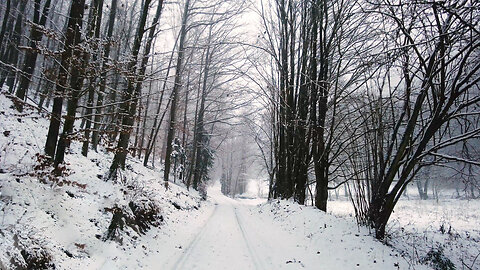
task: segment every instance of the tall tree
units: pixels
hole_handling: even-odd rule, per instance
[[[44,5],[43,10],[40,17],[41,0],[35,0],[34,9],[34,14],[33,21],[31,26],[30,39],[30,43],[25,55],[23,66],[20,76],[20,81],[16,93],[17,98],[23,101],[26,97],[26,93],[30,85],[31,79],[35,69],[37,60],[38,53],[37,48],[39,42],[41,42],[43,34],[42,29],[45,26],[50,8],[51,0],[47,0]],[[22,111],[23,109],[23,103],[19,101],[16,105],[17,110]]]
[[[127,79],[127,89],[124,91],[121,109],[123,116],[122,124],[123,132],[121,132],[116,151],[112,164],[109,171],[109,178],[112,178],[116,173],[119,167],[123,169],[125,166],[125,162],[128,151],[128,147],[131,131],[133,127],[137,104],[140,93],[146,66],[148,62],[148,54],[150,51],[156,28],[158,25],[163,6],[163,0],[158,0],[157,10],[151,27],[144,54],[140,63],[138,57],[143,36],[145,29],[146,21],[151,0],[145,0],[139,25],[137,30],[132,53],[132,58],[128,66],[128,70],[135,73]]]
[[[10,37],[7,48],[1,59],[6,70],[1,73],[0,82],[0,87],[1,89],[6,81],[9,88],[9,92],[12,93],[14,92],[14,84],[15,80],[16,68],[18,63],[19,51],[19,47],[24,29],[23,28],[25,12],[28,0],[19,0],[18,7],[18,12],[16,17],[14,26],[13,31]]]
[[[473,140],[480,134],[478,123],[478,105],[480,101],[478,86],[480,79],[480,63],[478,53],[480,47],[478,21],[473,14],[479,3],[467,1],[460,2],[429,2],[421,3],[413,1],[398,5],[382,1],[374,2],[369,16],[377,16],[382,25],[375,25],[384,34],[382,51],[396,53],[383,58],[375,64],[383,66],[375,78],[365,78],[369,83],[365,85],[365,94],[363,98],[358,98],[356,107],[360,126],[358,133],[351,136],[351,141],[360,142],[366,147],[354,149],[351,163],[358,167],[355,174],[366,180],[357,184],[357,198],[365,195],[366,199],[354,200],[359,221],[365,223],[373,228],[378,239],[384,239],[386,232],[386,226],[395,206],[408,186],[421,169],[440,161],[452,161],[470,164],[479,164],[474,160],[448,153],[448,148]],[[454,134],[448,131],[464,117],[475,118],[468,129],[456,128]],[[399,80],[393,80],[391,74],[399,74]]]
[[[175,135],[176,123],[176,115],[178,99],[179,93],[182,86],[182,73],[185,49],[185,40],[187,33],[187,23],[189,15],[190,9],[190,0],[186,0],[183,11],[181,28],[180,31],[180,35],[176,68],[175,78],[170,105],[170,114],[168,130],[167,138],[166,143],[165,164],[164,175],[164,181],[165,187],[168,187],[169,176],[170,174],[171,163],[172,143]]]
[[[83,22],[83,15],[85,7],[85,0],[72,0],[68,20],[65,37],[64,47],[61,56],[61,60],[57,78],[57,81],[54,100],[51,114],[49,128],[45,148],[46,155],[53,159],[54,158],[61,121],[62,109],[64,96],[66,92],[66,86],[68,83],[70,69],[74,63],[74,49],[80,42],[81,33],[80,33]]]
[[[10,16],[11,4],[11,0],[6,0],[5,11],[3,18],[2,24],[0,32],[0,46],[4,45],[3,44],[4,37],[6,32],[7,24],[8,20]],[[0,49],[0,56],[2,52]]]
[[[85,40],[81,41],[81,34],[83,19],[84,8],[78,12],[81,12],[81,19],[77,22],[79,30],[75,34],[76,45],[73,49],[73,52],[70,64],[70,82],[68,91],[66,93],[68,97],[67,102],[67,110],[62,132],[58,140],[54,162],[55,169],[57,174],[61,173],[61,168],[60,164],[64,162],[65,151],[70,145],[70,143],[74,134],[74,126],[79,99],[81,98],[84,81],[87,74],[86,70],[90,57],[90,52],[85,50]],[[90,13],[88,20],[87,30],[86,39],[91,39],[97,22],[95,13],[97,6],[94,1],[94,6]],[[83,4],[85,5],[85,0]]]
[[[96,152],[99,141],[99,133],[102,110],[107,82],[106,79],[108,71],[107,65],[109,64],[110,58],[111,47],[113,42],[112,38],[115,25],[116,16],[117,10],[117,0],[112,0],[110,13],[108,23],[107,37],[106,44],[104,48],[102,66],[101,64],[102,72],[100,75],[100,80],[99,84],[100,86],[99,90],[97,94],[97,100],[95,108],[94,126],[92,136],[92,147]]]
[[[397,6],[385,2],[385,8],[379,9],[387,15],[386,20],[391,20],[400,30],[399,37],[409,48],[406,52],[403,73],[405,97],[403,109],[393,122],[392,140],[387,143],[387,149],[379,168],[378,178],[372,181],[372,198],[369,206],[368,219],[375,230],[376,237],[380,239],[384,238],[386,225],[395,206],[407,186],[419,170],[422,158],[426,156],[436,156],[441,158],[450,159],[448,155],[436,152],[447,146],[480,135],[480,127],[476,128],[452,138],[446,138],[429,147],[436,133],[461,115],[472,115],[476,113],[473,106],[480,102],[477,85],[480,80],[480,61],[474,58],[480,47],[480,32],[475,26],[472,5],[478,7],[479,3],[465,1],[459,4],[448,2],[421,3],[410,2],[405,5]],[[427,18],[432,18],[429,25],[423,24]],[[416,31],[421,31],[423,35],[415,35]],[[405,9],[412,11],[405,14]],[[412,58],[407,54],[413,54]]]
[[[96,84],[96,77],[94,76],[95,70],[97,63],[99,46],[100,30],[101,23],[103,11],[103,0],[92,0],[89,18],[89,26],[87,30],[87,37],[89,38],[90,42],[91,49],[94,51],[92,57],[92,61],[95,66],[87,71],[88,72],[89,82],[87,91],[88,91],[87,107],[85,111],[86,116],[86,120],[84,136],[84,141],[82,147],[82,155],[87,156],[89,148],[90,136],[92,123],[93,113],[93,109]],[[87,61],[90,54],[87,53],[85,61]]]

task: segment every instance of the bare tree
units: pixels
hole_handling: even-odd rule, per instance
[[[41,28],[45,27],[48,15],[50,8],[51,0],[47,0],[44,5],[43,10],[40,16],[41,0],[36,0],[34,6],[34,15],[31,27],[30,34],[30,44],[25,56],[24,62],[17,91],[16,92],[16,96],[22,101],[25,99],[27,90],[28,90],[35,68],[38,54],[37,49],[38,43],[41,42],[43,34]],[[17,110],[22,111],[23,109],[23,102],[16,103]]]
[[[135,38],[132,53],[132,58],[128,66],[128,71],[134,71],[134,76],[129,77],[127,80],[127,88],[124,93],[121,109],[123,116],[122,124],[123,132],[121,132],[116,151],[112,164],[109,170],[109,178],[111,179],[116,173],[119,167],[123,169],[125,166],[125,162],[128,151],[128,147],[131,130],[133,127],[135,114],[136,114],[138,98],[139,98],[144,75],[145,71],[145,67],[148,62],[148,53],[150,50],[156,28],[158,24],[163,6],[163,1],[159,0],[155,17],[150,28],[150,30],[144,55],[140,61],[138,57],[143,36],[145,29],[146,21],[151,0],[146,0],[142,10],[142,14]],[[137,84],[134,80],[137,79]]]
[[[87,156],[88,153],[93,114],[93,109],[96,84],[96,78],[95,73],[98,68],[97,60],[99,55],[98,51],[99,51],[100,30],[103,12],[103,8],[104,0],[94,0],[90,9],[89,20],[87,32],[87,38],[89,39],[92,53],[86,54],[84,61],[87,62],[93,62],[92,66],[86,71],[89,81],[87,89],[88,94],[87,103],[87,107],[85,110],[86,117],[84,118],[85,122],[84,141],[82,147],[82,155]],[[91,54],[91,61],[89,61],[90,54]]]
[[[69,70],[73,64],[73,55],[74,49],[80,42],[80,33],[83,22],[83,14],[85,6],[85,0],[74,0],[71,4],[69,17],[65,37],[64,49],[62,53],[60,67],[57,80],[55,96],[53,104],[48,133],[45,148],[46,155],[53,159],[54,158],[61,121],[62,109],[64,96],[68,79]]]
[[[431,3],[406,2],[399,6],[380,1],[371,6],[371,14],[376,14],[382,18],[388,28],[386,33],[396,33],[387,37],[395,37],[387,43],[394,47],[385,49],[386,53],[393,52],[394,59],[389,72],[399,71],[401,77],[397,85],[378,84],[378,89],[371,93],[378,101],[369,111],[371,116],[377,115],[374,128],[368,131],[372,136],[367,145],[370,156],[374,157],[372,173],[368,175],[371,195],[363,219],[375,229],[376,237],[382,240],[385,236],[385,227],[394,208],[407,186],[414,178],[422,167],[432,165],[428,160],[441,160],[460,161],[472,164],[477,164],[469,159],[448,155],[443,151],[448,147],[478,137],[480,130],[478,125],[451,136],[447,132],[453,123],[464,116],[478,118],[478,104],[480,100],[478,89],[480,63],[476,57],[480,48],[478,24],[478,16],[473,16],[475,8],[478,4],[471,1]],[[425,159],[432,156],[436,159]]]
[[[104,46],[103,58],[101,66],[103,70],[100,76],[100,87],[97,94],[97,99],[95,111],[94,123],[92,137],[92,147],[96,152],[99,141],[99,133],[102,110],[106,88],[107,78],[108,69],[106,68],[109,63],[112,44],[113,40],[112,39],[115,25],[117,9],[117,0],[112,0],[110,13],[108,23],[107,38],[105,48]]]
[[[165,163],[164,176],[165,187],[168,187],[169,176],[170,172],[171,163],[172,143],[174,138],[176,122],[176,115],[179,92],[182,85],[182,70],[184,58],[185,48],[185,40],[187,33],[187,23],[189,15],[190,10],[190,0],[186,0],[183,10],[182,21],[181,26],[177,60],[175,78],[170,105],[170,114],[168,131],[166,143]]]
[[[11,33],[9,42],[3,55],[0,56],[5,70],[0,74],[0,89],[4,84],[6,82],[9,88],[9,92],[12,93],[14,92],[14,85],[16,70],[18,62],[19,54],[19,47],[24,29],[23,28],[25,13],[28,0],[18,0],[17,15],[15,19],[15,23]],[[12,28],[7,26],[6,28]]]

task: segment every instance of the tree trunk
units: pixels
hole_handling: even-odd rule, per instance
[[[4,18],[3,25],[4,23],[4,27],[2,27],[3,34],[2,39],[2,43],[4,42],[5,44],[0,44],[0,58],[3,59],[7,59],[5,58],[8,48],[9,48],[8,43],[5,39],[5,35],[8,33],[7,41],[11,37],[14,31],[13,30],[14,28],[15,18],[12,13],[12,10],[18,10],[18,0],[13,0],[12,2],[11,0],[8,16],[6,13],[6,18]]]
[[[375,237],[378,239],[384,239],[385,235],[385,231],[387,223],[393,211],[394,203],[391,194],[390,196],[386,196],[382,198],[377,198],[372,201],[369,208],[369,213],[370,217],[369,221],[371,226],[375,229]]]
[[[34,16],[30,36],[30,48],[26,52],[18,89],[17,88],[16,96],[22,101],[25,99],[27,90],[28,90],[35,67],[38,53],[37,50],[37,43],[41,42],[43,34],[41,28],[45,26],[49,11],[50,7],[51,0],[46,1],[40,19],[40,8],[41,0],[35,0]],[[23,102],[19,102],[15,105],[18,111],[23,111]]]
[[[136,108],[141,89],[142,84],[148,58],[156,28],[160,17],[163,6],[163,0],[159,0],[155,17],[150,28],[150,31],[146,46],[144,55],[141,62],[138,78],[129,79],[127,88],[124,94],[121,110],[124,117],[122,121],[122,128],[125,129],[120,135],[116,153],[109,172],[109,178],[111,178],[116,172],[119,167],[124,169],[130,135],[134,122],[134,116],[136,112]],[[137,32],[132,54],[133,58],[129,66],[128,70],[137,72],[138,56],[146,22],[149,7],[151,0],[146,0],[144,4],[142,15]],[[135,85],[135,79],[139,80]]]
[[[132,149],[131,154],[134,158],[137,154],[137,149],[139,140],[140,132],[141,116],[143,107],[142,106],[142,99],[140,96],[138,101],[140,104],[140,106],[138,106],[136,118],[136,123],[134,140]]]
[[[108,27],[107,34],[107,42],[104,49],[103,59],[101,67],[105,70],[100,74],[100,88],[97,94],[97,99],[95,111],[94,124],[92,136],[92,147],[96,152],[98,147],[99,139],[99,133],[103,102],[105,92],[107,71],[105,71],[107,65],[109,60],[110,55],[113,32],[115,24],[116,15],[117,9],[117,0],[112,0],[111,5],[111,11],[109,17]]]
[[[188,110],[189,92],[190,73],[190,69],[187,78],[187,85],[185,91],[185,97],[184,108],[183,117],[182,140],[181,144],[183,149],[186,149],[186,145],[187,125],[187,114]],[[185,179],[186,171],[186,151],[181,157],[181,161],[182,167],[179,178],[182,181],[186,184],[186,177]]]
[[[141,137],[139,144],[138,160],[139,159],[141,158],[141,154],[144,147],[146,128],[147,123],[147,119],[150,103],[151,95],[153,86],[153,82],[151,81],[150,80],[149,86],[149,90],[147,98],[146,105],[144,112],[143,123]],[[154,59],[152,56],[152,73],[153,71],[153,63]]]
[[[114,158],[109,170],[109,174],[108,178],[112,179],[116,173],[118,168],[124,169],[126,157],[128,152],[128,146],[131,130],[133,124],[134,118],[131,113],[135,114],[137,93],[135,92],[135,83],[133,78],[128,78],[128,83],[127,88],[124,92],[122,100],[123,100],[120,110],[123,116],[122,123],[122,129]],[[138,64],[138,56],[144,32],[146,21],[151,0],[146,0],[142,8],[142,13],[135,37],[132,53],[132,58],[128,66],[128,72],[134,72],[133,77],[137,77],[136,73]]]
[[[89,28],[88,35],[90,40],[94,36],[93,44],[92,46],[94,51],[92,56],[92,60],[97,67],[97,60],[98,42],[100,35],[100,30],[103,11],[103,0],[92,0],[92,8],[90,9]],[[95,93],[96,83],[96,78],[93,74],[97,70],[93,70],[89,75],[88,95],[86,113],[86,119],[84,137],[84,141],[82,145],[82,155],[87,156],[89,147],[90,136],[92,123],[93,113],[93,106]]]
[[[318,64],[319,66],[318,75],[315,76],[316,81],[314,83],[319,85],[315,87],[315,91],[318,91],[318,112],[316,120],[315,133],[316,137],[314,147],[316,148],[314,152],[314,160],[316,183],[316,191],[315,206],[322,211],[326,211],[327,207],[328,195],[329,156],[329,149],[326,148],[325,135],[326,116],[328,108],[327,102],[329,91],[329,86],[328,79],[330,66],[329,65],[329,58],[330,54],[328,44],[329,38],[324,30],[327,26],[323,25],[327,23],[325,17],[328,17],[328,5],[325,3],[320,4],[320,1],[316,1],[315,6],[315,11],[317,14],[315,21],[320,28],[319,35],[320,35],[319,50],[319,60]],[[317,36],[315,36],[315,45],[317,40]]]
[[[3,47],[3,40],[6,32],[7,24],[8,20],[10,16],[11,2],[11,0],[6,0],[6,4],[5,11],[3,19],[2,26],[0,33],[0,47]],[[2,50],[0,50],[0,55],[2,54]]]
[[[74,125],[78,103],[83,85],[87,61],[87,57],[83,54],[87,53],[81,49],[79,45],[81,41],[81,32],[83,21],[83,16],[85,5],[85,0],[79,0],[77,13],[78,18],[74,27],[78,28],[75,31],[74,42],[77,46],[73,47],[73,56],[70,62],[70,87],[71,89],[69,95],[70,95],[67,102],[67,113],[65,117],[65,121],[62,133],[58,141],[56,152],[54,166],[55,164],[56,175],[60,174],[60,168],[58,165],[64,162],[65,150],[69,147],[72,138]],[[74,9],[73,4],[71,9]]]
[[[305,204],[305,199],[306,187],[308,180],[308,165],[310,162],[309,150],[310,136],[307,137],[307,126],[308,104],[308,91],[307,78],[306,76],[307,72],[309,44],[309,32],[306,20],[305,18],[301,28],[302,32],[302,43],[300,72],[297,74],[299,82],[298,100],[296,126],[294,141],[294,156],[295,162],[293,168],[293,172],[292,176],[295,185],[294,196],[295,201],[300,204]],[[305,2],[302,11],[306,19],[307,17],[307,10]]]
[[[204,125],[205,104],[207,93],[207,84],[209,73],[209,68],[211,56],[210,45],[211,33],[211,27],[209,31],[208,43],[205,57],[202,88],[200,106],[199,110],[198,115],[196,130],[197,137],[195,138],[196,142],[196,153],[194,174],[193,183],[193,189],[198,190],[199,185],[203,177],[205,162],[203,159],[203,149],[206,147],[204,137],[205,130]]]
[[[57,145],[57,140],[60,127],[63,101],[65,92],[65,85],[67,85],[70,66],[72,65],[72,56],[73,48],[80,42],[80,30],[82,23],[82,19],[85,6],[85,0],[73,0],[71,5],[65,40],[64,49],[62,53],[60,67],[57,80],[55,96],[51,115],[49,128],[45,148],[46,155],[53,159]]]
[[[171,162],[172,144],[175,133],[176,119],[176,109],[178,100],[178,96],[180,89],[182,85],[181,78],[183,66],[184,46],[187,30],[186,26],[188,18],[189,12],[189,6],[190,0],[186,0],[186,1],[183,13],[181,30],[176,70],[174,85],[172,92],[170,116],[166,145],[164,177],[165,186],[168,187],[169,178]]]
[[[7,49],[2,59],[4,63],[6,63],[5,70],[2,74],[0,81],[0,90],[6,81],[10,93],[13,93],[13,87],[15,79],[15,69],[17,65],[19,52],[18,47],[20,44],[22,34],[23,19],[26,7],[28,0],[20,0],[18,8],[18,14],[15,21],[15,25]]]
[[[166,90],[167,82],[170,72],[173,60],[174,53],[177,43],[179,35],[177,38],[174,47],[170,56],[169,62],[166,74],[163,83],[162,90],[158,104],[154,120],[147,145],[143,165],[147,166],[150,155],[152,153],[160,127],[171,100],[171,96],[170,95],[169,100],[165,110],[159,122],[159,118],[162,102],[163,104],[163,98]]]

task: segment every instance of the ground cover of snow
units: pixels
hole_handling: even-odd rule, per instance
[[[269,201],[254,199],[235,200],[221,194],[219,185],[217,184],[208,190],[210,200],[215,203],[214,211],[203,227],[188,244],[184,245],[181,252],[162,264],[161,269],[409,269],[408,263],[397,252],[372,238],[366,229],[357,227],[353,222],[324,213],[311,207],[306,207],[287,201]],[[425,266],[418,266],[414,269],[430,269]]]
[[[453,262],[457,269],[480,269],[480,201],[454,198],[454,192],[447,192],[437,200],[433,199],[425,200],[419,200],[413,191],[408,197],[404,196],[397,205],[387,227],[388,243],[405,256],[411,265],[415,265],[425,257],[429,251],[442,249],[445,256]],[[354,210],[350,200],[339,198],[328,202],[328,208],[330,213],[347,219],[354,220]]]
[[[14,110],[10,99],[2,95],[0,99],[0,269],[15,269],[14,263],[23,261],[21,251],[26,250],[33,253],[46,253],[51,257],[56,269],[155,269],[159,259],[168,257],[178,249],[176,242],[196,232],[210,214],[211,208],[208,202],[201,202],[199,193],[187,191],[184,187],[172,184],[168,190],[163,187],[161,171],[147,169],[134,159],[128,160],[129,167],[124,173],[124,180],[116,183],[101,180],[111,162],[112,154],[90,151],[88,158],[80,156],[81,146],[80,142],[73,142],[71,151],[66,157],[68,175],[56,182],[43,179],[43,184],[37,175],[32,176],[34,166],[38,165],[36,153],[42,153],[48,127],[47,117],[28,107],[23,114]],[[118,205],[128,205],[129,201],[144,199],[144,196],[160,207],[163,220],[158,228],[154,227],[144,235],[140,235],[128,227],[124,233],[120,235],[119,241],[103,241],[101,237],[105,235],[113,214],[104,209]],[[176,235],[180,227],[183,234]]]
[[[39,164],[37,153],[42,153],[48,125],[47,117],[30,107],[20,114],[14,110],[10,99],[2,95],[0,99],[0,269],[16,269],[12,266],[22,261],[22,250],[50,256],[56,269],[429,269],[425,266],[413,264],[398,252],[374,239],[366,228],[358,227],[351,217],[326,214],[311,207],[297,205],[289,201],[267,201],[259,199],[232,199],[221,195],[218,183],[210,188],[208,201],[202,201],[198,193],[172,183],[167,191],[163,186],[161,170],[144,168],[139,160],[129,159],[127,168],[117,182],[102,180],[111,162],[112,155],[102,150],[97,153],[91,151],[86,158],[80,154],[81,143],[74,141],[66,159],[66,175],[56,180],[48,178],[48,168],[32,169]],[[128,227],[118,236],[116,241],[103,239],[112,218],[109,208],[128,205],[130,201],[147,200],[160,207],[163,220],[158,227],[153,227],[144,234],[140,234]]]

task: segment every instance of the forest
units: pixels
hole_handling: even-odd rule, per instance
[[[479,201],[480,195],[480,2],[473,0],[418,1],[412,0],[115,0],[0,0],[0,86],[2,103],[13,102],[11,115],[2,107],[0,173],[6,176],[0,182],[0,208],[6,216],[7,179],[34,178],[55,188],[67,186],[83,189],[89,185],[119,184],[119,190],[135,190],[132,173],[156,171],[155,182],[167,192],[182,194],[197,192],[199,201],[207,200],[210,187],[218,180],[222,194],[233,198],[246,194],[254,178],[260,196],[271,202],[287,201],[329,213],[334,211],[340,191],[351,206],[356,224],[368,229],[373,237],[385,243],[391,238],[388,227],[399,204],[412,193],[421,201],[438,200],[443,190],[457,200]],[[137,203],[134,195],[129,203],[105,206],[109,216],[104,241],[117,239],[123,224],[142,234],[164,222],[159,205]],[[86,183],[70,179],[80,155],[101,167]],[[27,155],[15,157],[16,135],[24,133],[38,146]],[[46,124],[30,132],[21,123],[36,117],[40,115],[47,120]],[[457,269],[478,269],[480,249],[467,260]],[[186,206],[174,203],[176,209],[197,209],[196,202]],[[0,270],[7,267],[0,256]]]

